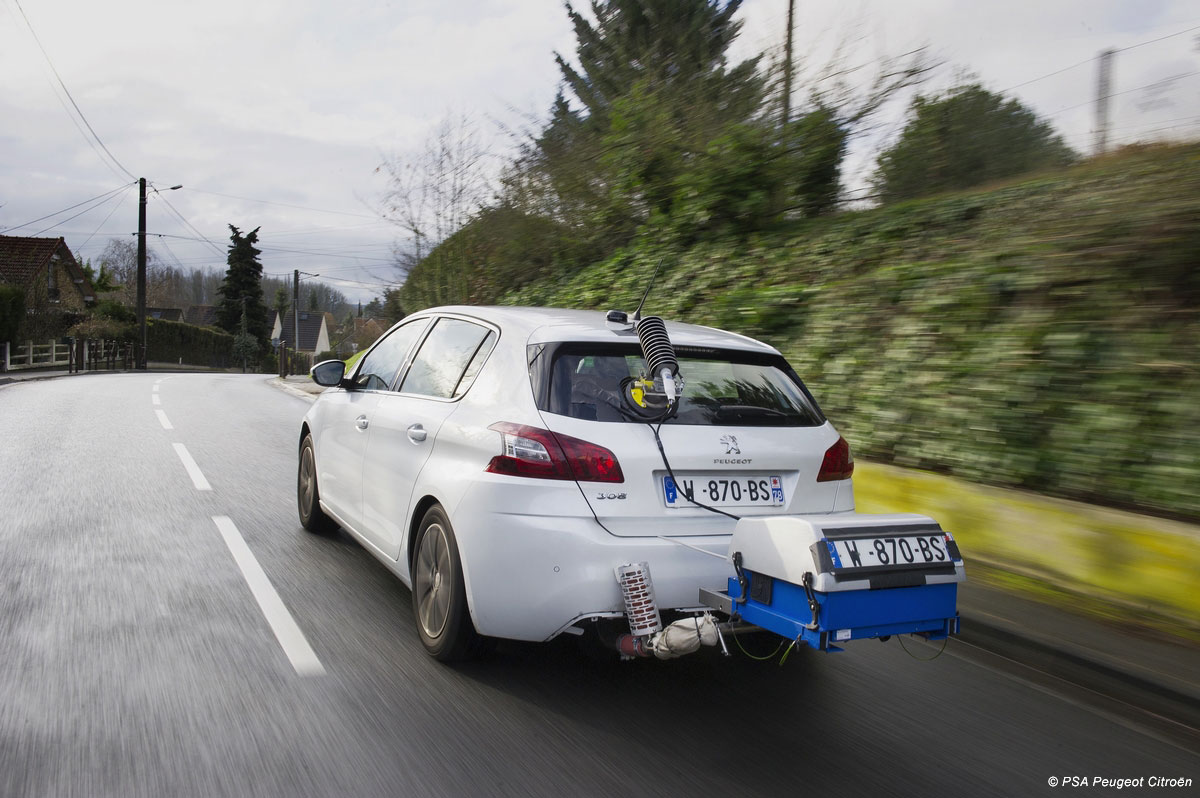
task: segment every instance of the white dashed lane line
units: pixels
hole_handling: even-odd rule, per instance
[[[325,675],[325,670],[304,635],[251,551],[233,521],[228,516],[212,516],[213,520],[225,541],[233,557],[273,632],[297,674],[304,676]]]
[[[182,443],[172,443],[173,446],[184,466],[189,476],[192,480],[197,490],[206,491],[211,491],[212,488],[195,461]]]
[[[272,631],[297,674],[304,676],[325,675],[325,670],[309,643],[251,551],[233,521],[227,516],[212,516],[213,520],[223,538]],[[211,491],[212,487],[183,443],[171,443],[197,490]],[[163,410],[156,408],[155,412],[164,430],[172,430],[173,426]],[[161,405],[158,383],[153,385],[152,402],[155,406]]]

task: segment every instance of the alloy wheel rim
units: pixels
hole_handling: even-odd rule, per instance
[[[305,449],[302,459],[301,470],[301,507],[306,517],[311,514],[313,499],[314,488],[313,461],[311,449]]]
[[[444,631],[448,620],[452,581],[448,547],[445,532],[440,524],[432,524],[425,531],[417,558],[413,585],[417,596],[417,617],[423,631],[430,639],[437,639]]]

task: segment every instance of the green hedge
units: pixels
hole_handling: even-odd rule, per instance
[[[0,283],[0,343],[12,341],[16,338],[20,325],[25,316],[24,291],[15,285],[5,284]]]
[[[234,336],[212,327],[204,327],[158,319],[147,319],[147,361],[168,362],[216,368],[226,368],[236,364],[233,349]]]
[[[952,474],[975,481],[1195,519],[1200,517],[1200,225],[1200,146],[1151,149],[988,191],[952,195],[806,222],[793,234],[706,246],[679,253],[625,252],[568,278],[543,279],[504,296],[504,303],[633,309],[659,256],[668,255],[646,310],[673,319],[723,327],[767,340],[783,350],[859,456]]]

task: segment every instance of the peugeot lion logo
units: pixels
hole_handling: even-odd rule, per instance
[[[730,435],[725,435],[720,438],[720,443],[726,447],[726,454],[741,454],[741,453],[736,436]]]

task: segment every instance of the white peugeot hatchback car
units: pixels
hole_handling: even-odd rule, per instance
[[[503,307],[441,307],[408,316],[381,337],[348,375],[340,360],[314,366],[314,380],[328,386],[305,416],[299,438],[298,501],[301,524],[310,531],[330,531],[340,525],[411,587],[418,634],[430,653],[443,661],[470,657],[488,637],[540,641],[621,622],[626,610],[614,570],[628,563],[647,563],[661,611],[700,611],[699,588],[722,590],[735,569],[724,559],[737,517],[853,511],[850,450],[778,351],[754,339],[706,327],[667,323],[682,392],[668,414],[653,402],[655,387],[633,324],[621,313]]]

